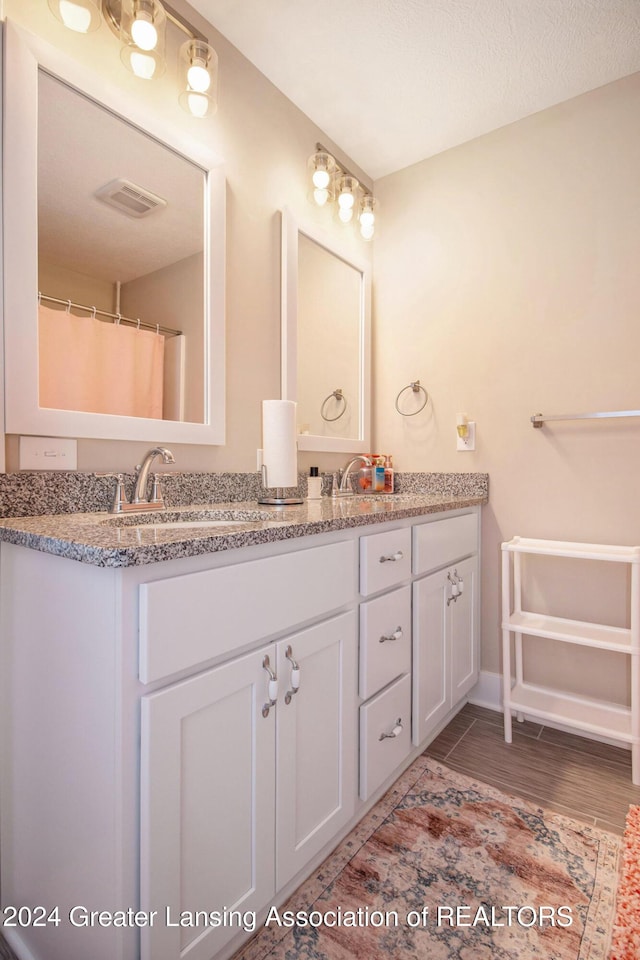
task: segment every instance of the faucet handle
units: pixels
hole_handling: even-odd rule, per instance
[[[149,501],[151,503],[163,505],[164,504],[164,500],[161,487],[161,482],[162,474],[154,473],[152,476],[152,492]]]
[[[124,473],[100,472],[95,474],[98,478],[114,478],[117,480],[115,492],[110,511],[112,513],[119,513],[128,502],[124,485]]]

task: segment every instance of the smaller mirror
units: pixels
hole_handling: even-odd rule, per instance
[[[286,209],[282,215],[282,398],[297,401],[298,447],[302,450],[347,452],[366,452],[369,448],[370,303],[371,295],[370,266],[341,250],[315,227],[301,226]]]

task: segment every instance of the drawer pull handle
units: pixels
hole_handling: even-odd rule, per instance
[[[278,694],[278,679],[276,674],[270,665],[269,655],[265,655],[262,665],[269,675],[268,692],[268,701],[263,705],[262,712],[262,716],[266,718],[269,714],[270,708],[276,705]]]
[[[397,718],[396,724],[391,732],[386,733],[382,733],[379,737],[379,741],[383,741],[385,739],[391,739],[399,737],[403,733],[402,718]]]
[[[391,562],[395,562],[403,559],[403,553],[400,549],[393,554],[384,555],[379,558],[379,563]]]
[[[379,639],[379,643],[394,641],[400,641],[403,637],[403,633],[402,629],[399,625],[393,634],[387,635],[382,635]]]
[[[285,704],[290,704],[293,696],[298,692],[300,685],[300,678],[301,674],[299,665],[293,656],[292,648],[290,645],[286,647],[285,656],[290,662],[292,667],[290,679],[291,689],[286,692],[285,699]]]

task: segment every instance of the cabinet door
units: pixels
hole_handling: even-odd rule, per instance
[[[354,810],[356,785],[356,727],[357,713],[356,690],[357,620],[354,610],[282,640],[278,645],[278,671],[280,690],[277,711],[277,816],[276,824],[277,848],[277,888],[282,887],[316,854],[321,850],[350,819]],[[287,692],[292,690],[294,659],[301,673],[298,692],[287,697]]]
[[[455,580],[457,575],[463,582],[462,592],[449,607],[449,615],[451,619],[451,682],[452,706],[456,705],[479,679],[477,620],[478,559],[476,555],[455,565],[452,575]]]
[[[141,734],[141,909],[159,911],[153,926],[142,929],[142,960],[209,960],[238,930],[238,926],[177,926],[182,911],[256,910],[265,905],[274,894],[274,875],[275,709],[271,708],[266,718],[261,714],[267,697],[268,674],[263,666],[265,648],[142,699]]]
[[[440,720],[446,716],[451,704],[448,661],[450,620],[448,616],[447,599],[450,586],[445,569],[413,583],[413,645],[412,738],[415,745],[421,744]]]

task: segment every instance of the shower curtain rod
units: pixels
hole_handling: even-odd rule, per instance
[[[132,325],[139,329],[143,328],[147,329],[170,336],[179,336],[183,332],[157,324],[154,324],[97,309],[93,306],[88,306],[70,301],[52,297],[39,293],[37,302],[46,301],[66,306],[68,310],[73,308],[85,311],[94,316],[99,316],[109,318],[116,322]]]

